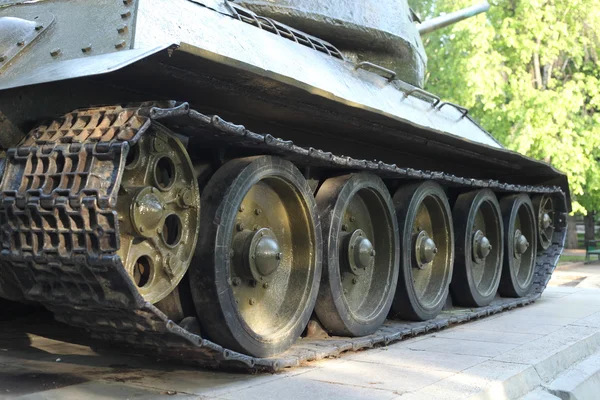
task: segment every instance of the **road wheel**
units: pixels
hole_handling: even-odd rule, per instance
[[[327,331],[335,335],[350,336],[363,336],[375,332],[385,320],[389,312],[395,292],[398,277],[399,235],[393,202],[385,185],[379,177],[366,173],[360,173],[332,178],[325,181],[319,190],[316,198],[323,230],[324,246],[323,273],[321,285],[315,310],[319,319]]]
[[[450,207],[445,192],[437,183],[428,181],[409,185],[400,188],[393,197],[401,233],[401,259],[399,281],[392,309],[393,313],[404,319],[422,321],[431,319],[438,315],[444,306],[449,292],[454,256],[454,238]]]
[[[479,307],[489,305],[496,295],[502,271],[503,251],[503,228],[500,207],[495,195],[490,189],[461,194],[458,198],[453,209],[453,218],[456,241],[456,256],[451,287],[452,296],[457,304],[466,307]]]
[[[294,165],[277,157],[263,156],[232,160],[220,168],[210,180],[202,195],[203,212],[201,225],[203,230],[190,271],[190,283],[196,309],[203,330],[213,341],[239,352],[259,357],[271,356],[287,350],[301,334],[308,322],[316,300],[321,271],[321,253],[322,241],[315,201],[306,181]]]
[[[534,209],[529,196],[522,194],[508,196],[501,199],[500,204],[503,217],[505,237],[504,246],[504,259],[502,275],[499,290],[500,294],[505,297],[523,297],[529,293],[533,284],[534,271],[537,243],[537,232],[535,223],[536,219]]]
[[[550,196],[545,195],[541,196],[537,196],[533,198],[532,203],[537,216],[537,221],[539,240],[539,249],[545,250],[549,248],[552,243],[552,239],[555,229],[554,223],[555,215],[555,211],[553,199]]]

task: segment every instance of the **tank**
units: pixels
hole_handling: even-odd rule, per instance
[[[60,321],[85,330],[101,343],[132,352],[143,352],[207,366],[274,371],[348,351],[373,347],[528,304],[540,298],[563,249],[570,202],[567,178],[551,166],[505,149],[469,116],[468,110],[425,91],[422,86],[427,61],[420,35],[486,10],[487,3],[421,23],[404,0],[168,0],[24,1],[0,0],[0,298],[45,307]]]

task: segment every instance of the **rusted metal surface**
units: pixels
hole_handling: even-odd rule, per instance
[[[59,320],[90,330],[93,336],[111,342],[121,343],[138,350],[191,360],[206,366],[229,366],[272,371],[347,351],[383,344],[530,303],[538,298],[548,282],[564,246],[566,210],[564,194],[556,187],[522,186],[457,177],[441,173],[398,168],[387,164],[338,156],[318,150],[302,148],[268,135],[261,135],[225,121],[190,110],[188,104],[173,104],[157,108],[148,105],[140,108],[114,107],[77,111],[51,123],[34,129],[19,146],[8,151],[9,166],[5,169],[0,194],[0,215],[3,267],[0,271],[2,295],[8,290],[18,290],[24,298],[42,303],[53,312]],[[431,179],[457,187],[472,188],[491,188],[496,191],[552,195],[557,209],[557,229],[553,236],[553,244],[546,250],[538,250],[534,272],[532,293],[521,299],[501,299],[479,309],[454,309],[431,321],[421,323],[389,322],[371,336],[356,338],[334,338],[323,340],[301,340],[285,354],[272,358],[254,358],[226,349],[179,326],[142,298],[117,253],[119,237],[116,221],[117,188],[125,166],[126,148],[150,132],[156,120],[167,126],[185,124],[187,135],[232,146],[248,147],[285,158],[299,165],[371,171],[388,179]],[[80,122],[99,121],[102,129],[97,126],[87,129]]]

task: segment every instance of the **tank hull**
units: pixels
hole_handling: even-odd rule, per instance
[[[274,371],[308,361],[386,343],[533,302],[544,290],[564,245],[566,213],[571,209],[567,178],[551,166],[505,149],[468,115],[468,111],[391,76],[394,72],[373,64],[355,64],[330,43],[222,1],[144,0],[123,2],[104,0],[101,15],[86,21],[94,35],[81,38],[72,36],[82,22],[63,20],[90,9],[82,1],[70,12],[66,1],[51,0],[29,4],[18,2],[0,9],[0,23],[0,35],[15,35],[15,26],[36,31],[0,64],[0,144],[7,156],[1,159],[0,220],[2,227],[2,252],[0,258],[0,297],[45,305],[60,320],[89,330],[96,338],[210,366],[229,366]],[[148,151],[169,154],[155,139],[156,132],[167,132],[188,152],[202,191],[212,175],[231,160],[274,156],[284,165],[293,165],[305,192],[317,192],[324,180],[338,175],[366,172],[379,176],[391,192],[413,182],[436,181],[451,202],[462,192],[490,189],[499,197],[519,193],[529,196],[547,196],[553,200],[553,231],[548,249],[535,249],[533,283],[526,295],[517,299],[499,297],[489,305],[475,309],[453,307],[432,321],[407,323],[390,320],[372,335],[360,338],[304,338],[281,356],[253,356],[232,345],[214,343],[197,325],[185,323],[185,291],[181,290],[153,305],[144,297],[134,271],[126,270],[120,251],[123,228],[151,243],[151,237],[140,228],[159,224],[150,217],[138,226],[140,200],[124,207],[119,198],[140,198],[162,222],[167,184],[148,202],[121,185],[124,174],[137,163],[132,149],[143,140],[154,140]],[[168,276],[173,261],[157,253],[155,261]],[[180,207],[192,207],[182,190],[177,200]],[[196,311],[199,317],[214,312],[211,307]],[[46,21],[40,29],[33,21],[43,15]],[[251,235],[239,222],[236,230]],[[224,279],[228,286],[238,286],[237,281]],[[255,297],[243,299],[254,307]],[[320,255],[314,252],[317,272]],[[159,241],[169,236],[159,230]],[[239,250],[232,246],[232,261]]]

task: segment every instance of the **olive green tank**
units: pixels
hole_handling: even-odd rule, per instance
[[[86,0],[0,1],[0,298],[7,299],[2,318],[15,318],[11,302],[42,306],[53,312],[57,320],[85,330],[93,337],[116,348],[190,361],[205,366],[274,371],[309,361],[383,344],[528,304],[540,297],[564,248],[566,216],[571,207],[566,176],[544,163],[507,150],[471,118],[466,108],[443,100],[422,88],[427,61],[420,35],[488,10],[487,2],[422,23],[404,0]]]

